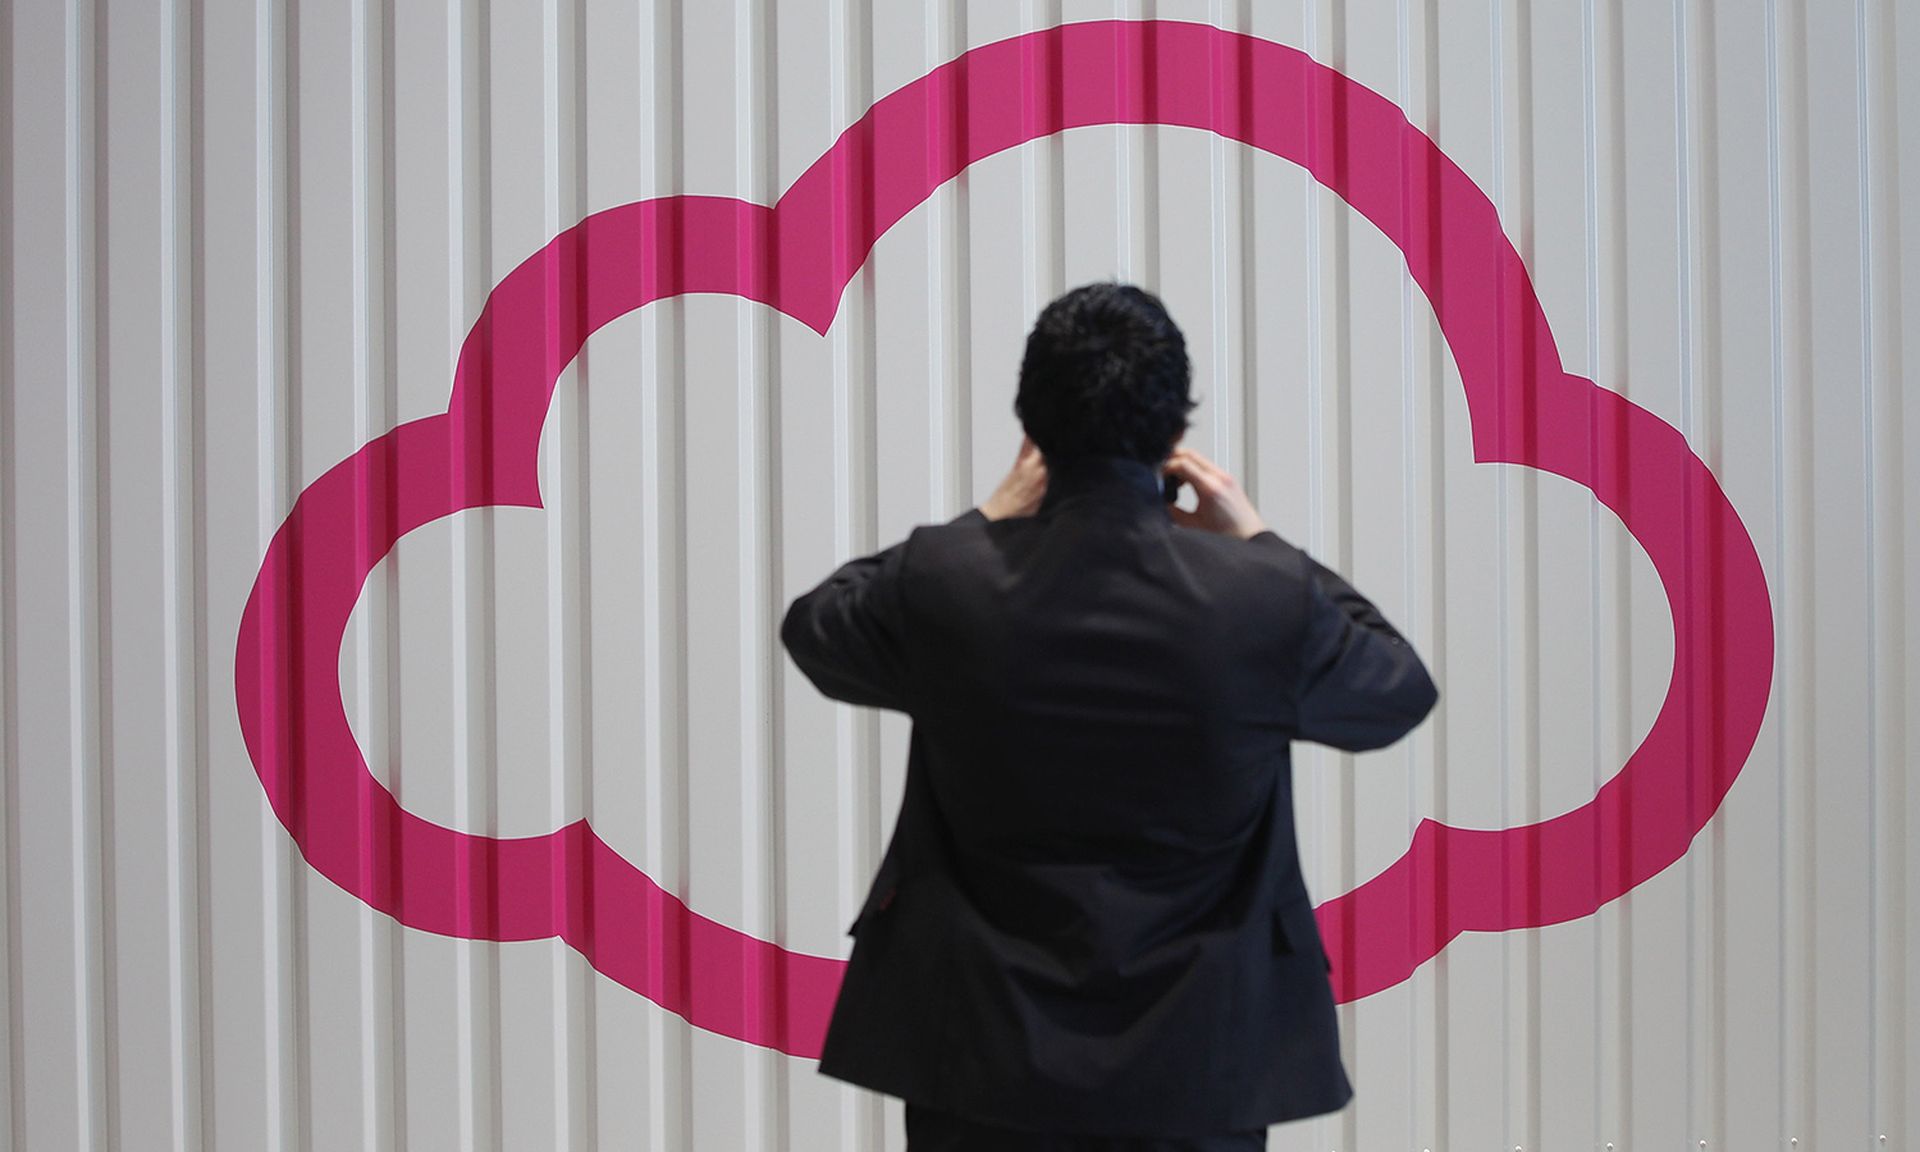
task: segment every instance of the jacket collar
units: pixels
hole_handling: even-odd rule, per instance
[[[1038,513],[1044,516],[1065,507],[1093,504],[1116,507],[1138,513],[1152,512],[1167,518],[1159,468],[1130,457],[1093,455],[1048,462],[1047,488]]]

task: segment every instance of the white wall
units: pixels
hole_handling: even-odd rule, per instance
[[[679,193],[771,203],[875,101],[969,49],[1063,22],[1120,16],[1202,21],[1302,50],[1389,99],[1493,200],[1566,364],[1674,427],[1720,482],[1765,572],[1774,641],[1769,708],[1737,780],[1683,858],[1595,912],[1539,928],[1463,934],[1406,978],[1340,1009],[1356,1102],[1341,1114],[1273,1129],[1273,1149],[1909,1149],[1920,1136],[1920,974],[1908,715],[1920,714],[1920,570],[1907,561],[1920,495],[1911,336],[1920,329],[1920,68],[1920,20],[1896,0],[1354,0],[1080,3],[674,2],[25,0],[6,6],[0,423],[0,796],[1,1149],[898,1149],[898,1107],[818,1078],[810,1062],[684,1020],[752,1019],[670,909],[602,910],[597,935],[640,967],[608,977],[559,939],[477,942],[422,926],[457,902],[418,879],[377,911],[361,899],[407,847],[310,862],[273,806],[241,729],[248,687],[242,610],[296,496],[367,442],[447,409],[457,354],[496,283],[588,214]],[[1444,691],[1440,713],[1403,745],[1359,758],[1303,750],[1295,779],[1310,888],[1327,902],[1394,864],[1422,818],[1499,829],[1580,810],[1648,735],[1673,677],[1675,621],[1650,558],[1589,490],[1559,475],[1475,460],[1455,352],[1388,235],[1285,159],[1192,127],[1078,126],[983,158],[905,214],[852,276],[824,335],[761,304],[708,293],[665,298],[606,323],[561,375],[538,445],[544,507],[469,508],[418,526],[372,572],[337,656],[339,695],[367,766],[408,811],[447,830],[538,837],[577,821],[701,918],[831,961],[892,821],[905,756],[905,721],[824,702],[785,661],[772,634],[785,603],[841,561],[983,499],[1013,457],[1018,346],[1038,306],[1069,285],[1115,275],[1156,287],[1187,331],[1202,402],[1190,440],[1240,474],[1275,527],[1352,575],[1428,656]],[[1710,686],[1675,714],[1695,748],[1728,726]],[[788,985],[746,977],[771,1020],[795,1009]],[[363,528],[405,502],[379,486],[357,490]],[[1701,586],[1700,620],[1752,631]],[[325,717],[281,707],[295,750]],[[370,788],[342,820],[373,829]]]

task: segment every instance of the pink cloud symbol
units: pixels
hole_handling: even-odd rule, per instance
[[[1619,395],[1566,371],[1526,270],[1487,196],[1385,97],[1283,45],[1192,23],[1104,21],[1050,28],[974,49],[879,101],[770,207],[725,197],[677,195],[593,213],[522,262],[496,286],[462,348],[446,413],[406,423],[369,442],[306,487],[273,537],[241,617],[234,684],[243,736],[269,801],[312,867],[364,902],[414,928],[476,940],[564,939],[606,976],[710,1031],[802,1056],[817,1055],[845,962],[786,950],[695,913],[577,821],[542,836],[502,838],[464,833],[413,815],[372,774],[349,728],[337,678],[340,643],[365,579],[406,532],[468,508],[540,505],[535,459],[555,381],[595,330],[653,301],[695,292],[731,294],[768,305],[825,334],[845,286],[883,233],[972,162],[1079,125],[1158,124],[1206,130],[1299,164],[1394,241],[1432,305],[1464,381],[1476,461],[1529,465],[1579,482],[1616,515],[1653,562],[1673,611],[1674,671],[1661,710],[1643,742],[1588,804],[1535,825],[1483,831],[1422,820],[1406,853],[1378,875],[1316,909],[1342,1001],[1399,984],[1460,933],[1540,926],[1585,916],[1682,858],[1743,767],[1768,705],[1774,634],[1766,580],[1749,535],[1712,474],[1673,427]]]

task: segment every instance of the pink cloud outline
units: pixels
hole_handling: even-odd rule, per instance
[[[339,644],[366,577],[406,532],[460,510],[495,505],[541,507],[535,468],[540,432],[558,376],[597,328],[650,302],[689,292],[732,294],[774,307],[825,334],[843,290],[881,234],[972,162],[1078,125],[1157,124],[1208,130],[1299,164],[1392,239],[1432,305],[1464,381],[1476,460],[1538,467],[1588,487],[1647,551],[1672,607],[1675,671],[1648,736],[1587,805],[1531,826],[1482,831],[1422,820],[1405,855],[1374,877],[1316,909],[1343,1001],[1397,985],[1462,931],[1499,931],[1581,918],[1679,860],[1731,787],[1755,741],[1771,689],[1774,623],[1764,573],[1748,533],[1712,474],[1673,427],[1619,395],[1565,371],[1529,277],[1486,195],[1387,99],[1293,48],[1204,25],[1170,21],[1096,21],[1037,31],[974,49],[880,100],[770,207],[729,198],[687,195],[636,202],[592,214],[522,262],[495,287],[461,350],[447,412],[401,425],[369,442],[306,487],[273,537],[240,620],[234,684],[242,734],[271,805],[315,870],[407,926],[470,939],[515,940],[560,936],[605,975],[711,1031],[800,1056],[816,1056],[845,962],[783,949],[697,914],[606,845],[583,819],[542,836],[499,838],[463,833],[412,815],[372,776],[348,726],[337,675]]]

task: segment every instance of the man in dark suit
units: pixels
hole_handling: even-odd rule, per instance
[[[1295,848],[1289,743],[1300,738],[1355,751],[1393,743],[1429,713],[1438,693],[1418,656],[1362,595],[1266,527],[1231,475],[1179,444],[1192,405],[1184,340],[1156,297],[1131,286],[1097,283],[1067,294],[1044,310],[1026,346],[1015,409],[1028,435],[1012,472],[985,505],[840,569],[789,607],[780,636],[798,667],[830,698],[908,713],[913,723],[903,801],[893,836],[851,933],[856,941],[820,1059],[822,1073],[905,1098],[909,1150],[1260,1149],[1267,1124],[1341,1109],[1353,1094],[1341,1061],[1329,974]],[[1198,504],[1187,512],[1163,494],[1191,484]]]

